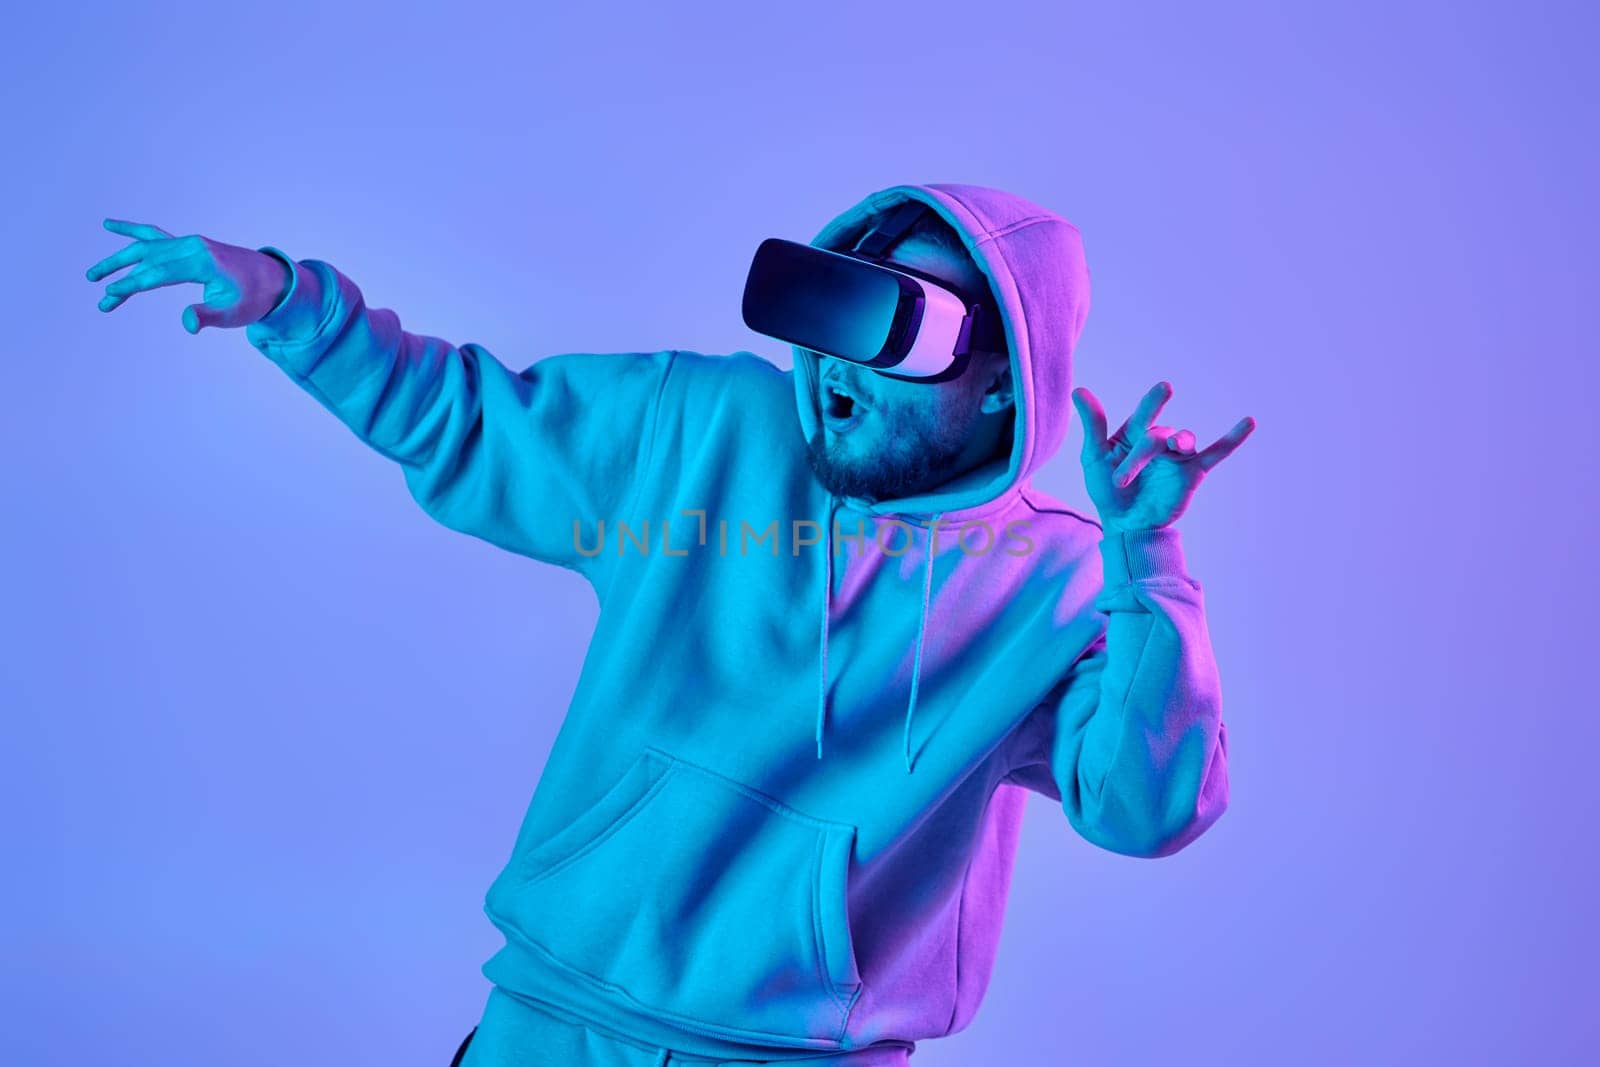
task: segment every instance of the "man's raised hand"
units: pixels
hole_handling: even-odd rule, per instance
[[[1106,437],[1107,421],[1103,406],[1088,388],[1075,388],[1071,395],[1084,427],[1083,463],[1087,489],[1106,530],[1150,530],[1170,525],[1185,511],[1197,487],[1208,471],[1234,451],[1254,429],[1257,421],[1248,415],[1218,440],[1196,453],[1193,432],[1152,425],[1156,416],[1172,394],[1170,383],[1164,381],[1151,388],[1116,433]]]
[[[284,262],[263,252],[217,242],[198,235],[175,237],[156,226],[105,218],[103,226],[111,232],[133,238],[132,243],[87,269],[87,278],[92,282],[135,264],[135,270],[108,285],[98,307],[103,313],[114,310],[135,293],[181,283],[196,283],[203,286],[203,302],[186,306],[182,318],[184,328],[192,334],[207,326],[236,327],[252,324],[271,311],[288,289],[291,276]]]

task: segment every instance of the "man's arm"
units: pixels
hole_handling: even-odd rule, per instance
[[[444,525],[517,553],[579,571],[598,586],[610,552],[585,555],[578,551],[573,524],[579,524],[584,546],[593,553],[599,523],[610,529],[627,514],[648,460],[657,404],[674,352],[549,355],[516,374],[478,344],[459,345],[404,331],[394,311],[368,308],[356,284],[328,264],[315,259],[297,262],[273,247],[264,248],[292,272],[287,291],[269,312],[246,328],[247,339],[372,448],[401,465],[409,492],[429,514]]]
[[[1226,729],[1222,721],[1220,681],[1206,625],[1201,585],[1187,574],[1176,527],[1130,532],[1107,530],[1099,545],[1105,583],[1092,605],[1109,616],[1107,630],[1019,729],[1014,741],[1013,769],[1008,779],[1060,801],[1071,824],[1088,841],[1112,851],[1146,858],[1170,855],[1194,840],[1219,818],[1228,802]]]

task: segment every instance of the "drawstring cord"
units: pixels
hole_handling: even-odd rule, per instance
[[[820,651],[820,674],[818,704],[815,729],[817,759],[822,759],[823,734],[827,703],[828,667],[828,637],[833,565],[832,535],[834,522],[834,513],[838,503],[838,498],[830,493],[828,510],[826,517],[824,591],[821,624]]]
[[[913,767],[911,744],[911,732],[918,694],[927,617],[930,599],[932,574],[935,555],[935,540],[938,523],[943,513],[934,515],[929,528],[921,606],[911,689],[904,726],[904,752],[907,774],[912,773]]]
[[[820,664],[818,700],[815,727],[816,754],[820,761],[823,753],[823,739],[827,710],[829,619],[831,608],[831,590],[833,579],[833,537],[834,515],[839,502],[837,497],[830,494],[826,520],[824,582],[824,590],[820,628]],[[938,524],[943,512],[935,514],[929,527],[911,688],[904,725],[903,746],[907,774],[913,773],[911,734],[918,697],[935,556],[935,542]]]

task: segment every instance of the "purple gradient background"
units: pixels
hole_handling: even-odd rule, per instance
[[[195,287],[141,295],[106,317],[83,270],[124,242],[98,228],[107,215],[334,262],[411,330],[481,344],[516,367],[561,350],[786,351],[744,330],[736,304],[751,251],[767,235],[804,239],[865,191],[902,181],[969,181],[1006,187],[1068,215],[1085,231],[1096,295],[1076,369],[1117,422],[1163,376],[1177,389],[1162,418],[1208,443],[1247,413],[1260,424],[1179,521],[1221,665],[1232,748],[1233,810],[1188,852],[1153,864],[1095,851],[1048,801],[1032,799],[999,963],[980,1017],[963,1035],[919,1048],[918,1066],[1021,1063],[1574,1063],[1597,1042],[1596,699],[1581,672],[1595,662],[1593,385],[1597,169],[1595,17],[1579,5],[918,5],[915,14],[808,3],[801,15],[732,4],[530,13],[510,2],[421,17],[391,5],[32,5],[4,71],[7,345],[0,685],[5,835],[0,1063],[137,1065],[446,1064],[488,993],[476,967],[500,944],[480,900],[503,861],[576,679],[595,613],[583,580],[440,528],[415,506],[391,467],[232,332],[181,330]],[[1083,508],[1076,427],[1042,484]]]

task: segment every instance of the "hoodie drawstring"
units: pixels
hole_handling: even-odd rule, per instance
[[[831,603],[832,568],[833,560],[832,537],[834,521],[834,513],[838,503],[838,498],[830,493],[828,510],[826,515],[824,593],[821,624],[821,638],[819,696],[815,729],[817,759],[822,759],[823,730],[826,714],[828,675],[828,664],[827,660],[829,619]]]
[[[827,710],[829,617],[831,607],[831,590],[833,578],[833,539],[834,515],[839,502],[837,497],[831,494],[826,518],[824,588],[820,634],[820,670],[818,702],[815,729],[817,758],[822,759],[823,734]],[[912,773],[911,734],[918,695],[935,554],[936,530],[943,513],[937,513],[929,526],[911,688],[904,725],[903,743],[907,774]]]
[[[911,731],[918,693],[923,648],[931,589],[931,583],[935,553],[935,541],[937,528],[942,512],[934,516],[929,528],[921,605],[911,689],[904,726],[904,751],[907,773],[912,773]]]

